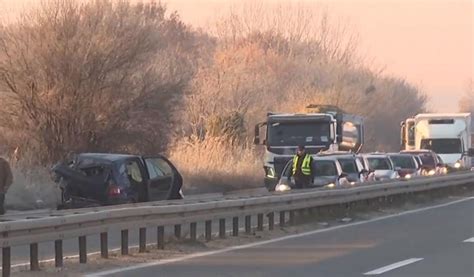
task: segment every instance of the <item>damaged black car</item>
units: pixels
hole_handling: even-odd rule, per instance
[[[149,157],[135,155],[85,153],[76,155],[69,161],[56,164],[52,169],[53,179],[59,185],[61,192],[61,199],[57,209],[77,208],[142,202],[163,200],[182,199],[182,189],[183,178],[174,165],[167,159],[161,155]]]

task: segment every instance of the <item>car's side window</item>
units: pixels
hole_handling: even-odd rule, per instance
[[[130,179],[136,182],[141,183],[143,180],[142,174],[141,173],[140,168],[137,162],[135,161],[128,161],[126,165],[126,172]]]
[[[145,160],[148,171],[150,175],[150,179],[153,179],[159,177],[169,176],[173,175],[173,171],[170,165],[164,160],[160,158],[149,158]]]

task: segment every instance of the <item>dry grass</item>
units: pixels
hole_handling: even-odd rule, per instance
[[[7,193],[6,198],[6,208],[10,210],[27,210],[45,208],[55,208],[59,195],[57,186],[52,181],[46,168],[35,168],[25,169],[14,167],[12,169],[14,176],[14,181]]]
[[[234,146],[230,144],[224,139],[207,137],[204,141],[190,140],[183,140],[177,143],[170,151],[170,158],[183,175],[185,187],[186,191],[195,191],[203,193],[208,192],[220,192],[237,189],[242,189],[263,186],[263,172],[261,159],[253,146]]]

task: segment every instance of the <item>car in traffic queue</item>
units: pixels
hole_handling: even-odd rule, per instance
[[[61,191],[61,198],[57,208],[62,209],[109,205],[164,200],[179,199],[183,197],[181,189],[183,182],[183,178],[176,168],[168,159],[161,155],[151,156],[146,156],[122,154],[84,153],[75,155],[71,160],[58,163],[52,168],[52,178],[58,184]]]
[[[363,163],[365,168],[369,170],[369,173],[373,173],[373,177],[374,181],[383,181],[395,179],[399,178],[399,175],[392,162],[389,158],[386,153],[370,153],[368,154],[363,154],[361,155]]]
[[[367,182],[367,176],[368,172],[365,168],[362,161],[358,155],[351,152],[339,151],[327,151],[325,152],[321,152],[316,155],[319,157],[328,157],[336,160],[339,164],[343,173],[347,175],[347,180],[353,185],[357,183]]]
[[[350,185],[350,183],[347,179],[347,175],[343,172],[341,167],[337,160],[332,157],[313,157],[312,167],[313,173],[313,180],[309,187],[310,188],[333,188],[341,186]],[[293,160],[288,161],[283,170],[280,179],[275,187],[275,191],[282,192],[291,190],[295,188],[295,182],[293,176]]]
[[[418,156],[420,161],[421,161],[421,169],[420,174],[423,176],[432,176],[436,175],[440,172],[441,164],[437,154],[434,152],[430,150],[404,150],[399,153],[405,154],[409,154]]]
[[[416,159],[414,155],[407,154],[393,153],[389,153],[387,154],[393,165],[397,171],[400,179],[404,180],[408,180],[414,177],[421,175],[421,168]]]

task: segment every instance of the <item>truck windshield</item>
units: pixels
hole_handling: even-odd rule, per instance
[[[312,146],[327,145],[331,143],[330,132],[330,123],[328,122],[280,122],[276,123],[268,124],[268,131],[267,142],[269,146],[289,146],[308,145]]]
[[[462,151],[461,140],[459,139],[422,139],[421,142],[421,149],[424,149],[431,150],[439,154],[448,154],[461,153]]]

